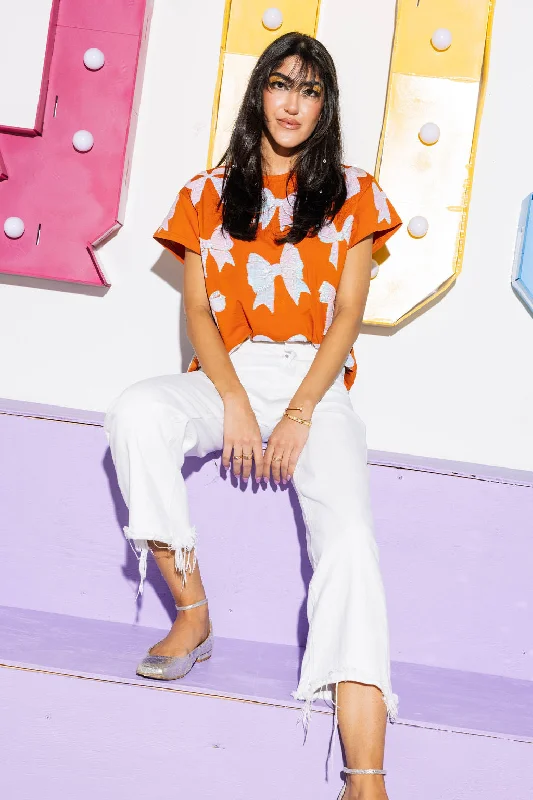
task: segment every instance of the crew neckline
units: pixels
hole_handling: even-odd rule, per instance
[[[288,175],[289,177],[290,171],[288,171],[284,173],[271,174],[273,173],[263,173],[263,177],[268,179],[272,179],[285,177],[285,179]]]

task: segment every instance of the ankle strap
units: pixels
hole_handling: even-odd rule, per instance
[[[387,775],[386,770],[374,769],[349,769],[345,767],[341,770],[347,774],[365,774],[369,773],[376,774],[380,774]]]
[[[186,610],[194,608],[205,604],[208,602],[207,598],[204,599],[193,604],[184,606],[180,606],[176,605],[176,609],[179,610]]]

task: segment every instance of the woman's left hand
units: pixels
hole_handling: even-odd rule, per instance
[[[278,484],[281,480],[285,483],[292,478],[296,464],[309,435],[309,426],[297,422],[287,417],[283,416],[274,429],[268,441],[263,460],[263,477],[264,481],[269,481],[271,470],[274,482]],[[290,411],[291,415],[309,419],[311,414],[303,414],[297,411]]]

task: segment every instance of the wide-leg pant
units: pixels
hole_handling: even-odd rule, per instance
[[[332,700],[332,686],[347,679],[379,687],[391,722],[397,720],[398,696],[391,691],[389,636],[386,603],[370,504],[365,425],[353,409],[341,372],[314,410],[308,438],[292,476],[307,530],[307,549],[313,572],[309,588],[307,606],[309,630],[299,683],[293,697],[305,701],[303,719],[306,731],[313,699]],[[185,483],[181,471],[186,455],[202,456],[223,449],[223,403],[212,381],[201,370],[189,373],[164,375],[141,380],[126,388],[109,406],[104,425],[122,494],[129,511],[129,524],[123,532],[140,554],[141,591],[146,572],[147,540],[164,542],[175,551],[175,567],[184,574],[194,568],[196,553],[196,528],[191,524]],[[257,417],[265,444],[308,370],[318,350],[311,343],[279,343],[247,340],[229,354]]]

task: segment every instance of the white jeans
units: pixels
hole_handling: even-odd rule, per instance
[[[298,686],[292,696],[305,702],[302,716],[306,732],[312,702],[316,697],[332,701],[332,685],[345,680],[375,685],[380,688],[390,722],[397,720],[398,696],[391,689],[388,619],[370,502],[365,425],[354,410],[343,381],[344,368],[313,411],[311,429],[292,478],[307,530],[307,550],[313,570],[307,601],[309,632]],[[201,370],[189,373],[164,375],[141,380],[126,388],[109,406],[104,424],[121,491],[129,512],[129,524],[123,532],[140,554],[141,590],[146,572],[147,540],[164,542],[175,552],[175,566],[184,576],[196,564],[196,531],[190,521],[186,487],[181,471],[186,455],[204,456],[223,448],[223,403],[212,381]],[[229,354],[238,376],[247,392],[265,443],[303,379],[318,350],[311,343],[275,343],[247,340]]]

